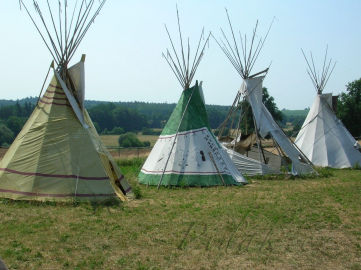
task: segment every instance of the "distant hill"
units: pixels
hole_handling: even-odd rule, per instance
[[[146,107],[151,107],[155,106],[169,109],[173,109],[176,103],[157,103],[137,101],[127,102],[113,102],[107,101],[89,100],[85,100],[85,104],[86,108],[90,108],[100,104],[113,103],[116,105],[120,105],[141,111]],[[22,105],[28,102],[34,105],[39,97],[26,97],[26,98],[14,100],[0,99],[0,107],[9,105],[13,105],[17,103],[17,102]],[[288,117],[297,116],[301,116],[306,117],[307,113],[309,112],[309,108],[302,110],[296,110],[282,109],[283,114]],[[229,110],[230,106],[218,105],[206,105],[207,107],[211,107],[220,110]]]
[[[167,119],[174,108],[176,104],[174,103],[157,103],[133,101],[134,102],[115,102],[92,100],[85,100],[85,106],[90,112],[98,106],[112,103],[115,107],[120,107],[124,109],[128,109],[151,118],[156,122],[159,124],[153,125],[150,125],[154,127],[159,127],[160,121],[163,121]],[[206,105],[207,110],[212,128],[216,128],[225,118],[230,106],[216,105]],[[283,119],[282,124],[291,123],[294,125],[298,124],[302,124],[310,109],[298,110],[294,110],[282,109]],[[0,108],[5,106],[9,106],[17,104],[23,105],[27,103],[34,105],[39,97],[29,97],[21,99],[15,100],[10,100],[0,99]]]
[[[159,129],[163,128],[173,110],[176,105],[175,103],[168,103],[130,102],[113,102],[90,100],[86,100],[85,105],[99,133],[104,134],[118,134],[120,131],[125,132],[138,132],[147,129]],[[10,144],[30,115],[37,101],[38,97],[29,97],[24,99],[14,100],[0,100],[0,146],[5,143]],[[287,128],[293,134],[300,128],[309,110],[289,110],[283,109],[281,112],[283,116],[282,126]],[[208,113],[209,123],[212,129],[216,129],[224,121],[231,106],[211,105],[206,105],[206,109]],[[7,139],[5,140],[1,138],[5,138],[5,134]]]
[[[281,111],[284,117],[282,122],[284,126],[285,125],[290,122],[292,126],[302,126],[303,123],[309,111],[309,108],[307,108],[303,110],[292,110],[284,109]]]
[[[309,108],[307,108],[303,110],[293,110],[283,109],[282,112],[286,117],[290,117],[294,116],[298,117],[299,116],[306,117],[309,111]]]
[[[16,100],[12,100],[0,99],[0,107],[5,106],[11,105],[15,105],[17,102],[21,105],[23,105],[28,102],[32,104],[35,104],[38,98],[39,97],[27,97],[25,98]]]

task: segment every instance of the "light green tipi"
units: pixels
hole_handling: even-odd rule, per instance
[[[77,31],[71,32],[69,37],[65,32],[57,44],[49,35],[49,41],[44,41],[54,57],[57,67],[54,71],[54,75],[47,89],[38,102],[32,114],[0,163],[0,197],[6,198],[28,200],[45,200],[68,201],[78,200],[93,201],[102,201],[117,197],[125,201],[132,190],[111,156],[102,143],[84,106],[84,91],[85,87],[84,68],[85,57],[77,64],[69,68],[67,66],[74,51],[81,40],[77,39]],[[77,28],[82,24],[90,26],[99,10],[90,21],[85,21],[84,12],[91,12],[80,8],[78,21],[73,27]],[[65,12],[68,7],[65,0],[64,5],[58,8],[63,8]],[[49,44],[56,44],[59,46],[51,50]],[[105,2],[101,2],[99,7],[100,9]],[[63,25],[63,29],[69,29],[67,27]],[[85,35],[85,31],[79,33]],[[22,5],[26,8],[22,1]]]

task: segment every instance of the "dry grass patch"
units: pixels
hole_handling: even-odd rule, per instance
[[[138,132],[137,136],[140,141],[149,141],[152,148],[156,142],[159,136],[157,135],[143,135],[139,133]]]
[[[11,269],[361,269],[361,175],[359,170],[331,170],[333,176],[325,178],[290,180],[251,180],[251,184],[244,187],[180,188],[156,188],[139,185],[136,180],[142,160],[132,163],[120,162],[127,177],[133,185],[141,190],[142,199],[108,206],[89,204],[71,205],[47,204],[35,204],[2,200],[0,204],[0,236],[1,242],[0,255]]]
[[[131,148],[124,148],[120,149],[108,149],[108,150],[114,158],[119,159],[127,159],[140,158],[144,158],[148,156],[151,150],[151,148],[137,148],[139,149]]]
[[[119,146],[118,141],[119,135],[100,135],[100,137],[105,146],[110,147],[115,147]],[[159,136],[151,135],[143,135],[140,133],[138,133],[137,136],[140,141],[148,141],[152,144],[150,145],[153,146],[157,140]]]
[[[119,136],[120,135],[100,135],[100,137],[105,146],[110,147],[114,147],[119,146],[118,140]]]

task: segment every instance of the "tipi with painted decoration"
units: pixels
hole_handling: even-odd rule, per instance
[[[180,28],[178,10],[177,13],[180,39],[181,53],[177,54],[172,40],[166,27],[167,32],[171,43],[173,55],[168,51],[163,55],[175,75],[182,86],[183,90],[182,95],[151,152],[144,164],[139,175],[139,182],[143,184],[161,186],[203,186],[226,185],[235,185],[246,184],[247,182],[242,175],[235,167],[226,152],[219,143],[211,131],[205,106],[202,88],[202,83],[197,82],[191,88],[191,83],[200,62],[203,56],[205,48],[209,40],[209,36],[202,42],[204,38],[204,31],[203,29],[194,57],[189,57],[190,47],[189,43],[184,45]],[[185,53],[184,47],[185,45],[188,49]],[[192,63],[189,59],[194,59]]]

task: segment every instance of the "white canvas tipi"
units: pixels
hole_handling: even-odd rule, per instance
[[[296,138],[295,143],[313,163],[314,165],[323,167],[346,168],[356,166],[361,166],[361,157],[360,146],[343,124],[336,116],[333,109],[333,99],[332,94],[323,94],[323,91],[332,72],[335,64],[331,67],[331,59],[327,61],[327,49],[326,52],[322,72],[318,77],[317,75],[312,55],[310,62],[303,53],[308,66],[308,73],[312,81],[317,93],[312,106]]]
[[[84,65],[85,55],[81,61],[71,67],[67,67],[70,60],[86,31],[95,18],[105,1],[101,1],[92,17],[91,12],[95,0],[87,1],[79,1],[79,7],[75,6],[73,13],[79,16],[69,25],[66,19],[62,18],[62,32],[54,26],[54,33],[55,37],[50,34],[48,28],[45,31],[47,38],[40,32],[40,28],[24,3],[20,1],[21,5],[26,9],[52,55],[57,66],[53,71],[54,75],[45,93],[41,96],[33,112],[0,163],[0,197],[25,200],[45,200],[68,201],[78,200],[89,201],[102,201],[117,197],[123,200],[127,200],[127,195],[131,193],[131,188],[121,173],[117,165],[101,141],[84,106],[84,94],[85,88]],[[69,6],[66,0],[62,6],[60,1],[56,1],[57,11],[60,17],[67,13]],[[48,27],[38,4],[34,1],[35,9],[44,27]],[[53,19],[53,15],[49,4],[50,17]]]
[[[188,52],[184,52],[181,38],[181,54],[177,54],[176,50],[174,49],[173,42],[167,30],[172,46],[174,55],[172,56],[169,51],[164,56],[183,88],[183,91],[180,99],[146,161],[143,166],[139,175],[139,182],[148,185],[185,186],[239,185],[248,183],[235,167],[226,152],[212,133],[209,123],[204,101],[202,85],[197,82],[191,87],[191,82],[203,55],[205,47],[208,42],[209,36],[202,46],[201,42],[205,35],[203,30],[198,44],[193,63],[189,62],[189,43],[188,46]],[[178,16],[179,35],[181,35]]]
[[[232,38],[230,42],[222,29],[223,39],[215,40],[219,46],[243,79],[241,87],[237,94],[232,107],[230,111],[229,116],[241,108],[240,103],[242,96],[250,105],[252,109],[255,128],[258,138],[257,142],[260,155],[264,157],[260,139],[260,137],[265,138],[268,134],[272,137],[274,145],[280,154],[288,157],[292,163],[292,174],[306,174],[314,172],[312,165],[306,157],[286,135],[276,122],[262,101],[262,83],[268,71],[268,68],[252,75],[251,72],[254,65],[268,35],[270,27],[265,37],[257,42],[256,36],[258,21],[251,37],[251,43],[247,45],[247,38],[241,36],[241,47],[237,43],[227,10],[226,11]],[[239,133],[239,125],[242,118],[242,110],[239,115],[236,139]]]

